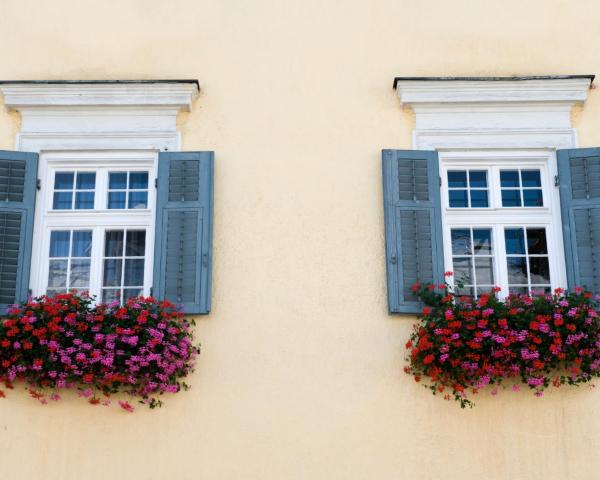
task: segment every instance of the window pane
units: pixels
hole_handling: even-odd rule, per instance
[[[72,189],[74,180],[74,172],[55,172],[55,180],[54,189]]]
[[[521,170],[522,184],[523,187],[541,187],[541,183],[540,172],[539,170]]]
[[[75,209],[94,209],[94,192],[76,192],[75,197]]]
[[[509,287],[509,294],[514,295],[528,294],[528,287]]]
[[[129,180],[129,189],[148,189],[148,172],[131,172]]]
[[[53,210],[70,210],[72,207],[72,198],[73,192],[54,192],[53,201]]]
[[[452,249],[452,255],[471,255],[471,246],[470,229],[451,229]]]
[[[73,234],[72,252],[71,255],[73,257],[91,257],[92,235],[92,231],[74,231]]]
[[[526,253],[525,250],[524,236],[523,229],[519,228],[506,228],[505,233],[506,253],[510,255],[511,254],[519,254],[523,255]]]
[[[125,259],[125,271],[124,286],[142,286],[144,277],[144,259]]]
[[[126,256],[145,256],[145,246],[146,232],[143,230],[140,231],[136,230],[127,231],[127,239]]]
[[[71,261],[70,283],[70,287],[89,287],[90,269],[90,260],[83,260],[75,259]]]
[[[546,284],[550,283],[549,262],[547,257],[530,257],[529,262],[531,279],[531,283]]]
[[[509,284],[527,284],[527,276],[526,257],[507,257],[508,278]]]
[[[466,171],[448,171],[448,185],[450,188],[461,187],[467,187],[467,176]]]
[[[96,174],[93,172],[78,172],[77,177],[76,188],[78,189],[93,190],[95,187],[95,180]]]
[[[129,192],[129,203],[128,208],[132,209],[147,208],[147,202],[148,192]]]
[[[476,281],[478,285],[494,285],[493,266],[493,262],[491,257],[479,257],[475,259]]]
[[[544,228],[539,229],[537,228],[527,228],[527,240],[528,250],[529,254],[548,254],[547,246],[546,237],[546,232]]]
[[[538,207],[543,206],[543,198],[541,189],[532,189],[530,190],[524,190],[523,195],[524,207]]]
[[[49,264],[48,287],[66,287],[67,283],[67,268],[68,260],[50,260]]]
[[[130,298],[137,297],[142,295],[142,289],[140,288],[138,289],[124,289],[124,301],[125,301]]]
[[[475,255],[487,255],[491,254],[491,229],[473,229],[474,251]]]
[[[103,286],[121,286],[122,259],[104,259],[104,269]]]
[[[454,276],[456,281],[468,285],[473,283],[472,274],[472,262],[470,257],[453,257]]]
[[[109,192],[108,197],[108,209],[125,209],[126,205],[126,192]]]
[[[487,188],[487,171],[469,171],[469,183],[471,187],[480,188]]]
[[[518,170],[504,170],[500,172],[501,187],[519,187],[519,174]]]
[[[470,190],[471,198],[471,207],[476,208],[483,208],[488,207],[488,197],[487,190]]]
[[[62,294],[66,293],[66,289],[62,288],[48,288],[46,291],[46,295],[49,296],[54,296],[58,294]]]
[[[474,288],[472,287],[463,287],[461,288],[456,288],[455,291],[456,295],[461,296],[475,297],[474,296]]]
[[[449,205],[453,208],[468,207],[468,203],[467,190],[449,190]]]
[[[520,190],[513,189],[507,190],[505,189],[501,191],[502,193],[502,207],[521,207],[521,201]]]
[[[127,172],[110,172],[109,175],[109,189],[127,189]]]
[[[50,239],[50,248],[49,257],[68,257],[69,255],[70,231],[52,231]]]
[[[111,231],[106,231],[105,236],[105,257],[118,257],[123,256],[123,246],[124,232],[121,230],[113,230]]]
[[[102,301],[107,303],[114,302],[119,302],[120,300],[120,290],[118,289],[103,289],[102,296]]]

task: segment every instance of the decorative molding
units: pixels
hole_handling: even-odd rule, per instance
[[[486,79],[449,81],[445,80],[397,80],[397,91],[403,105],[411,107],[416,114],[416,127],[413,133],[414,148],[442,150],[461,149],[501,149],[542,148],[547,149],[570,148],[577,146],[577,135],[571,124],[571,111],[573,106],[586,100],[590,83],[590,78],[538,78],[536,79],[515,81]]]
[[[517,81],[501,80],[436,81],[428,80],[400,80],[395,84],[402,103],[408,105],[437,103],[444,104],[491,102],[564,102],[573,103],[585,101],[590,87],[590,78],[548,78]]]
[[[16,149],[27,151],[135,149],[142,150],[178,150],[180,146],[180,135],[177,129],[176,120],[178,112],[190,110],[193,101],[198,95],[198,87],[196,82],[145,82],[119,83],[86,83],[82,82],[62,83],[0,83],[0,91],[3,95],[6,107],[21,113],[21,131],[17,134]]]

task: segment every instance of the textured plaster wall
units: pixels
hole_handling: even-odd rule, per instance
[[[191,391],[169,398],[163,410],[129,413],[91,407],[74,399],[43,407],[16,391],[0,404],[0,478],[9,480],[192,479],[212,480],[329,479],[591,480],[598,478],[600,438],[600,393],[587,389],[560,391],[542,399],[509,393],[479,399],[477,408],[468,412],[433,397],[402,373],[404,346],[412,319],[386,314],[380,148],[411,148],[412,112],[402,110],[391,87],[394,75],[503,75],[600,73],[600,6],[597,1],[521,0],[344,0],[173,0],[169,1],[1,0],[0,5],[0,79],[75,79],[198,78],[203,91],[192,112],[180,117],[184,148],[216,150],[213,313],[199,321],[197,333],[204,347]],[[600,96],[592,90],[587,105],[573,116],[582,146],[600,145]],[[0,114],[0,148],[13,149],[19,118],[2,110]]]

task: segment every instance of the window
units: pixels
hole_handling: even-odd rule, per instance
[[[54,294],[71,290],[88,291],[104,301],[124,301],[128,298],[142,294],[149,295],[152,284],[152,256],[145,253],[153,249],[155,211],[154,191],[149,189],[149,179],[155,176],[156,153],[111,152],[99,153],[71,152],[62,154],[42,154],[43,169],[40,173],[42,183],[49,178],[53,189],[41,190],[39,209],[41,242],[40,255],[41,270],[46,273],[37,277],[36,293]]]
[[[552,167],[554,156],[546,152],[505,151],[443,152],[440,156],[443,204],[442,213],[445,260],[444,268],[454,272],[452,282],[463,285],[457,293],[475,296],[496,286],[501,288],[501,295],[529,292],[545,292],[564,284],[560,243],[562,234],[558,190],[554,184],[555,171]],[[461,192],[460,202],[456,202],[457,192]]]

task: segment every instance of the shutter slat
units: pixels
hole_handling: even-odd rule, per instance
[[[561,211],[563,226],[563,234],[568,285],[570,289],[580,286],[600,294],[600,148],[582,149],[558,150],[557,155],[560,190]]]
[[[28,293],[30,270],[31,244],[33,233],[33,223],[37,174],[38,155],[35,153],[0,151],[0,313],[4,314],[9,305],[27,300]]]
[[[443,278],[443,260],[438,156],[436,152],[421,151],[383,150],[384,207],[386,240],[386,260],[388,284],[388,308],[390,312],[409,313],[419,313],[421,306],[411,287],[416,282],[440,282]]]
[[[214,152],[161,152],[159,156],[156,232],[154,270],[154,296],[183,305],[184,311],[191,314],[210,312],[211,269],[212,259],[212,213]]]

